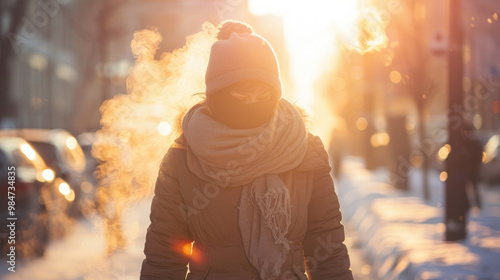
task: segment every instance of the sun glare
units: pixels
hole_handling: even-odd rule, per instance
[[[272,14],[283,17],[285,41],[289,57],[291,87],[292,93],[285,93],[285,97],[289,98],[301,105],[307,107],[313,111],[316,119],[334,118],[327,101],[321,95],[317,90],[318,81],[325,73],[334,70],[343,54],[344,50],[355,50],[361,53],[375,51],[386,45],[387,39],[385,32],[386,23],[378,10],[372,6],[365,0],[314,0],[306,2],[294,0],[250,0],[249,5],[250,12],[257,15]],[[325,134],[329,127],[313,128],[317,133]]]
[[[332,62],[333,56],[339,52],[336,42],[340,37],[348,36],[355,27],[359,15],[358,8],[358,0],[347,1],[343,0],[315,0],[306,4],[302,1],[260,0],[250,0],[249,5],[250,11],[255,14],[274,14],[283,17],[286,44],[290,57],[291,72],[294,92],[292,99],[305,106],[312,106],[315,100],[314,83]]]

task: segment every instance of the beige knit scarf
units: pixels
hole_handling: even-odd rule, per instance
[[[232,129],[212,119],[206,108],[200,105],[193,107],[183,119],[182,127],[187,143],[187,159],[190,170],[201,179],[215,183],[222,187],[243,187],[240,200],[239,213],[239,225],[246,254],[250,262],[259,272],[263,280],[274,280],[280,275],[282,266],[290,249],[290,244],[286,237],[291,220],[290,194],[288,188],[277,174],[293,169],[301,163],[307,151],[307,132],[300,112],[287,100],[281,99],[275,115],[268,123],[253,129]]]

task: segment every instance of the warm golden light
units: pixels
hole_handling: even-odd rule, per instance
[[[388,133],[386,132],[382,132],[378,133],[379,142],[381,145],[382,146],[387,146],[390,142],[390,137]]]
[[[392,71],[390,74],[390,78],[391,82],[397,84],[401,82],[402,77],[400,72],[396,71]]]
[[[385,132],[379,132],[372,135],[370,139],[370,142],[373,147],[377,147],[386,146],[390,143],[390,137],[388,133],[384,131]]]
[[[171,126],[168,122],[164,121],[163,121],[158,124],[157,129],[160,134],[165,136],[169,134],[170,133],[172,129],[171,130]]]
[[[58,188],[60,193],[66,196],[66,195],[70,194],[71,189],[69,185],[65,182],[61,182],[63,183],[60,183]]]
[[[438,154],[438,159],[441,161],[445,161],[448,156],[451,150],[451,148],[449,144],[445,144],[444,146],[439,149]]]
[[[70,189],[68,194],[66,195],[65,196],[66,199],[71,202],[74,201],[75,197],[75,192],[71,189]]]
[[[131,133],[128,131],[121,131],[118,136],[119,140],[124,143],[127,143],[129,140],[131,136]]]
[[[21,144],[20,148],[23,154],[30,160],[34,160],[36,156],[36,152],[35,151],[29,144],[25,143],[24,143],[22,144]]]
[[[249,0],[250,11],[255,14],[273,14],[282,16],[284,24],[284,31],[287,48],[290,55],[290,70],[294,95],[292,99],[305,107],[315,106],[320,107],[320,101],[315,89],[315,84],[325,71],[330,70],[342,53],[344,48],[362,53],[377,50],[386,45],[388,40],[385,31],[386,23],[383,19],[381,13],[365,0],[318,0],[313,3],[304,4],[304,2],[295,0],[288,1],[278,0]],[[314,112],[318,111],[315,107]]]
[[[485,145],[484,148],[483,158],[482,161],[486,164],[492,161],[497,157],[498,153],[498,148],[496,147],[500,146],[500,136],[498,135],[494,135],[496,136],[491,137]]]
[[[355,125],[358,130],[362,131],[366,129],[368,125],[368,123],[366,119],[362,117],[361,117],[356,120]]]
[[[66,145],[69,149],[73,150],[74,149],[77,147],[77,140],[73,137],[68,137],[66,140]]]
[[[445,182],[447,180],[448,176],[447,172],[443,171],[444,172],[441,172],[439,177],[442,182]]]
[[[46,169],[42,171],[42,178],[46,181],[51,182],[53,181],[55,177],[55,172],[50,169]]]
[[[192,250],[192,244],[190,243],[183,246],[183,252],[184,254],[189,256],[190,254],[191,256]]]

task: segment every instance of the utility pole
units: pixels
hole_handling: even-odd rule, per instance
[[[463,107],[463,90],[462,86],[463,72],[463,59],[462,54],[463,34],[461,4],[461,0],[448,0],[449,6],[449,31],[450,49],[448,55],[448,85],[449,89],[448,96],[449,107],[448,118],[448,129],[449,137],[448,142],[451,147],[451,151],[446,161],[446,171],[448,175],[445,188],[445,227],[446,225],[445,238],[446,241],[455,241],[465,239],[467,234],[466,227],[466,215],[468,208],[468,202],[466,192],[467,171],[466,162],[467,152],[464,142],[463,134],[464,122],[463,117],[460,112]]]
[[[106,66],[108,63],[108,43],[107,45],[108,36],[107,31],[108,27],[107,23],[110,16],[110,5],[107,1],[103,1],[101,5],[101,9],[98,17],[99,25],[99,48],[100,66],[100,70],[101,78],[100,76],[101,88],[101,104],[111,96],[110,89],[110,82],[106,72]]]

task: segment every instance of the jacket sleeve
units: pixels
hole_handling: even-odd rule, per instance
[[[145,246],[144,252],[146,257],[143,262],[140,277],[141,280],[165,280],[170,279],[174,280],[185,279],[186,276],[192,239],[184,217],[183,208],[179,206],[183,204],[182,199],[177,178],[176,166],[174,153],[182,152],[178,149],[170,148],[168,152],[162,161],[155,187],[155,194],[152,201],[150,218],[151,222],[147,230]]]
[[[345,238],[344,228],[341,222],[341,215],[339,201],[334,189],[333,179],[330,174],[330,166],[326,164],[327,167],[315,171],[313,187],[311,198],[308,208],[308,222],[307,231],[303,243],[305,260],[308,273],[311,280],[331,279],[340,280],[352,280],[353,278],[350,268],[350,262],[348,252],[346,247],[343,243]],[[328,158],[325,152],[321,152],[323,160]]]

